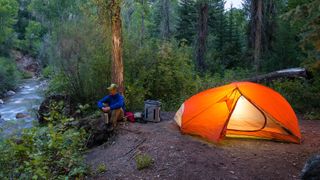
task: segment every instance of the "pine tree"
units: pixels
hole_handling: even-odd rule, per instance
[[[170,39],[172,35],[175,30],[174,25],[175,27],[175,22],[174,9],[177,3],[175,0],[155,0],[151,2],[151,3],[153,15],[152,20],[152,24],[150,28],[151,36],[154,37],[161,39]]]
[[[232,7],[231,8],[227,13],[226,11],[226,20],[225,39],[226,41],[223,47],[223,49],[221,53],[221,57],[222,63],[226,69],[229,69],[241,66],[240,61],[240,55],[242,51],[241,49],[239,28],[235,18],[236,18],[235,11],[237,10]]]
[[[189,44],[192,44],[194,41],[195,36],[196,32],[196,27],[197,11],[196,7],[195,2],[194,0],[182,0],[179,2],[178,11],[178,17],[179,15],[178,21],[176,37],[179,40],[184,40],[188,41],[185,43]]]
[[[244,6],[249,15],[250,20],[249,25],[249,33],[248,38],[249,46],[249,50],[252,50],[253,52],[254,67],[256,71],[260,71],[261,61],[263,57],[267,52],[271,50],[271,45],[274,40],[274,34],[276,26],[276,18],[275,20],[277,9],[275,0],[246,0]]]
[[[209,18],[208,22],[209,28],[209,33],[215,36],[216,37],[216,41],[214,47],[216,49],[221,52],[225,43],[226,23],[226,21],[224,11],[224,4],[225,4],[224,0],[214,0],[209,2]]]

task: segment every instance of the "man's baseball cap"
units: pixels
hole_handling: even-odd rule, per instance
[[[112,84],[106,89],[110,90],[113,90],[118,88],[118,85],[116,84]]]

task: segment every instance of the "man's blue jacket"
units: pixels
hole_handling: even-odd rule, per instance
[[[104,106],[103,102],[104,103],[107,103],[109,106],[111,110],[122,108],[124,110],[125,110],[125,106],[124,97],[120,94],[118,93],[114,95],[108,95],[103,98],[97,102],[99,103],[97,104],[99,109],[103,108]]]

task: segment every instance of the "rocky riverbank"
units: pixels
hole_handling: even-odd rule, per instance
[[[20,124],[16,127],[19,128],[29,127],[32,125],[32,121],[38,117],[36,115],[40,104],[44,98],[44,90],[47,85],[46,81],[35,78],[30,79],[22,80],[21,84],[18,87],[15,92],[13,91],[8,92],[6,96],[0,101],[0,114],[1,118],[0,123],[0,127],[4,127],[9,123],[12,130],[16,129],[13,124]],[[24,125],[20,122],[24,122]]]

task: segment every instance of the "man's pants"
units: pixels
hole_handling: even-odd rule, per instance
[[[111,122],[113,127],[116,127],[117,123],[117,121],[122,120],[124,116],[124,112],[122,108],[118,108],[120,109],[111,110],[110,112],[106,113],[104,113],[104,119],[106,124],[110,124],[108,123]],[[110,122],[109,120],[110,118]]]

